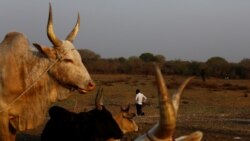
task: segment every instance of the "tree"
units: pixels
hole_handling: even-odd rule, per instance
[[[131,57],[129,57],[128,61],[131,69],[131,73],[142,73],[143,71],[143,62],[140,58],[133,56]]]
[[[250,59],[246,58],[242,60],[241,60],[238,67],[238,73],[239,71],[241,75],[241,79],[242,77],[246,78],[250,78]]]
[[[82,49],[78,50],[82,58],[82,60],[96,60],[101,58],[102,57],[98,54],[97,54],[94,52],[90,50],[86,49]]]
[[[145,62],[148,62],[155,61],[155,58],[153,54],[149,53],[143,53],[138,57]]]
[[[239,64],[243,66],[249,67],[250,69],[250,59],[246,58],[242,60],[241,60]]]
[[[242,79],[247,78],[247,76],[248,74],[246,69],[241,65],[237,63],[238,64],[234,63],[232,63],[230,64],[231,68],[231,71],[230,76],[233,78],[241,78]]]
[[[230,66],[229,64],[224,58],[220,57],[212,57],[206,61],[207,69],[208,73],[213,76],[218,77],[223,77],[223,78],[229,75],[230,70]]]
[[[155,59],[154,60],[162,65],[165,63],[165,57],[162,55],[159,54],[154,56]]]
[[[82,49],[78,50],[78,51],[81,56],[82,62],[84,62],[85,65],[89,72],[91,73],[95,72],[98,68],[95,67],[95,65],[100,59],[101,58],[99,54],[97,54],[94,52],[90,50],[86,49]]]
[[[188,75],[200,75],[200,74],[202,70],[204,74],[205,73],[205,69],[201,69],[202,64],[201,66],[202,63],[194,61],[193,61],[189,63],[188,68]]]

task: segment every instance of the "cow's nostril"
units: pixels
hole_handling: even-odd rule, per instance
[[[91,80],[88,84],[88,88],[89,90],[93,90],[95,87],[95,83],[92,81]]]

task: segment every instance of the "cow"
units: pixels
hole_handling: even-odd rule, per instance
[[[113,116],[116,121],[118,124],[120,128],[123,132],[124,134],[135,131],[138,131],[138,126],[134,120],[132,119],[137,115],[134,113],[129,112],[130,108],[130,105],[129,104],[125,106],[123,104],[120,108],[120,112],[117,114]]]
[[[160,70],[160,69],[156,64],[156,77],[158,90],[159,104],[160,118],[158,122],[150,129],[143,135],[135,139],[135,141],[200,141],[202,138],[203,134],[201,131],[197,131],[189,135],[182,136],[176,139],[173,138],[174,133],[176,126],[176,122],[179,105],[180,101],[180,97],[185,87],[188,83],[193,77],[188,77],[182,84],[179,88],[177,92],[172,95],[172,98],[170,98],[167,87],[165,84],[165,82]]]
[[[79,53],[74,46],[73,42],[79,30],[80,24],[80,17],[78,12],[77,23],[65,40],[59,40],[54,32],[51,3],[49,6],[49,12],[47,28],[47,35],[53,46],[50,47],[36,43],[32,44],[39,50],[35,51],[30,48],[30,43],[24,34],[17,32],[12,32],[8,33],[0,44],[0,141],[15,141],[17,131],[23,131],[29,129],[35,128],[43,123],[47,112],[52,103],[66,99],[73,94],[71,91],[76,90],[81,94],[87,93],[95,88],[95,84],[91,78],[86,68],[82,62],[81,57]]]
[[[111,113],[107,110],[103,104],[103,94],[102,91],[104,90],[99,88],[97,92],[95,103],[95,108],[87,112],[81,112],[79,113],[71,112],[61,107],[53,106],[49,111],[50,118],[45,127],[41,135],[41,141],[96,141],[100,141],[113,140],[122,138],[123,133],[116,121],[114,119]]]

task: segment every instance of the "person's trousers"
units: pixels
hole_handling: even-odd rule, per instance
[[[136,104],[137,115],[143,115],[142,110],[142,105],[138,104]]]

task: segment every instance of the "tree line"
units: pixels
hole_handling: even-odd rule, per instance
[[[142,74],[149,75],[154,74],[154,68],[153,63],[157,63],[161,65],[162,73],[172,75],[195,75],[197,76],[202,74],[208,77],[226,78],[235,79],[250,79],[250,59],[247,58],[242,60],[238,63],[229,63],[226,59],[217,56],[209,58],[206,62],[193,61],[173,60],[166,60],[163,55],[155,55],[151,53],[143,53],[139,56],[132,56],[128,58],[121,57],[117,58],[101,58],[101,56],[90,50],[86,49],[80,49],[79,52],[81,56],[83,61],[90,73],[109,74],[113,73],[122,74],[120,73],[127,74]]]

